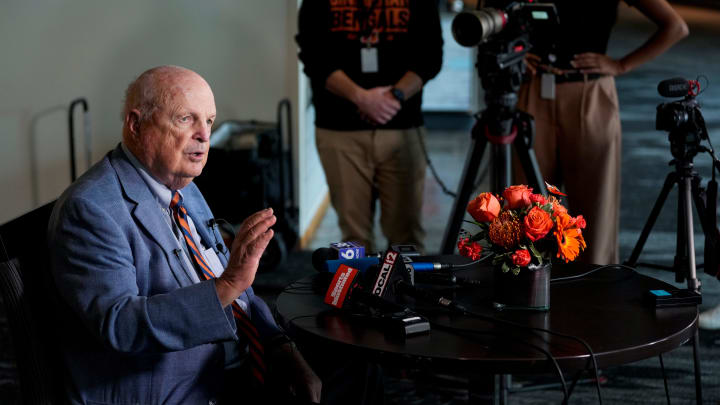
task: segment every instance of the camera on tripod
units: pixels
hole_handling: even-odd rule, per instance
[[[658,93],[665,97],[685,97],[681,100],[664,103],[657,105],[656,124],[656,130],[668,131],[671,144],[671,153],[675,158],[686,159],[695,155],[699,152],[700,141],[708,139],[708,134],[700,106],[695,97],[695,82],[686,80],[682,78],[674,78],[661,81],[658,86]]]
[[[716,178],[716,171],[720,172],[720,161],[715,155],[698,102],[695,98],[701,90],[698,81],[675,78],[659,82],[658,93],[664,97],[684,97],[680,100],[657,105],[656,129],[668,131],[673,159],[668,163],[675,166],[675,171],[668,173],[662,189],[629,259],[625,263],[632,267],[641,266],[670,270],[676,272],[676,281],[681,282],[687,279],[688,290],[700,292],[700,284],[695,269],[704,267],[705,272],[720,279],[720,230],[717,224],[717,207],[718,185]],[[674,185],[678,185],[678,205],[676,254],[672,267],[649,263],[638,263],[638,258],[667,197]],[[696,265],[695,254],[693,219],[692,204],[694,204],[705,236],[704,247],[704,263]],[[712,177],[703,188],[701,177],[695,169],[693,161],[698,152],[707,152],[712,158]],[[708,146],[702,145],[700,141],[705,141]]]
[[[523,81],[525,68],[524,59],[530,50],[544,59],[550,57],[560,23],[554,4],[525,1],[496,1],[479,2],[476,11],[459,13],[454,19],[452,25],[453,36],[461,46],[478,46],[477,68],[484,94],[486,108],[475,115],[476,122],[472,130],[472,146],[469,150],[458,191],[443,239],[441,253],[453,254],[469,197],[474,188],[477,175],[486,146],[490,144],[491,162],[488,166],[491,179],[491,190],[498,193],[511,185],[512,163],[511,146],[515,150],[530,186],[538,193],[545,194],[546,190],[533,149],[534,121],[530,114],[516,109],[518,98],[517,94]]]

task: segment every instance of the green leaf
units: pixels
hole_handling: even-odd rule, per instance
[[[520,269],[521,270],[519,266],[514,266],[512,269],[513,274],[516,276],[520,273]]]
[[[503,261],[502,266],[501,268],[503,273],[507,273],[510,269],[507,263]]]

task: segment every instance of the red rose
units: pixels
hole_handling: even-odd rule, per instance
[[[530,197],[532,193],[532,188],[529,188],[525,185],[514,185],[514,186],[507,187],[503,193],[503,196],[507,202],[508,208],[511,209],[522,208],[527,206],[531,204]]]
[[[530,252],[526,249],[518,249],[511,256],[513,264],[522,267],[526,267],[531,261],[531,257]]]
[[[535,206],[529,211],[524,219],[523,230],[526,236],[533,242],[543,238],[552,228],[554,224],[549,214],[539,207]]]
[[[460,255],[468,257],[473,260],[477,260],[479,258],[482,251],[482,247],[479,243],[474,241],[472,242],[469,241],[469,238],[463,238],[458,241],[458,250]]]
[[[500,204],[497,198],[489,192],[485,192],[480,194],[468,204],[467,211],[477,222],[489,222],[497,217],[501,209]]]
[[[543,195],[539,194],[531,194],[529,198],[532,203],[540,203],[538,204],[543,205],[547,204],[548,201],[547,200]]]
[[[586,221],[582,215],[580,215],[575,218],[575,223],[577,227],[577,228],[584,229],[586,226]]]

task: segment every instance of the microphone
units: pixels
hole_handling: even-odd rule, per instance
[[[408,282],[409,276],[407,272],[403,269],[405,262],[400,254],[390,249],[385,254],[382,265],[379,269],[376,276],[371,278],[372,284],[371,294],[396,302],[399,294],[405,294],[417,300],[439,305],[452,310],[462,313],[468,312],[465,307],[449,299],[430,291],[417,288]]]
[[[418,283],[445,285],[463,285],[476,286],[484,284],[479,280],[456,276],[455,274],[442,272],[443,273],[435,272],[423,272],[415,275],[415,281]],[[415,282],[410,284],[415,285]]]
[[[364,272],[374,265],[379,265],[381,260],[377,257],[367,257],[352,259],[337,259],[333,249],[323,247],[315,250],[312,255],[312,260],[313,266],[317,271],[335,273],[342,263],[357,270]],[[455,265],[435,262],[410,262],[406,263],[411,265],[415,272],[442,270],[452,269]]]
[[[363,314],[365,318],[379,323],[387,333],[404,337],[426,333],[430,330],[430,325],[427,319],[406,307],[368,291],[370,285],[376,286],[380,276],[370,277],[363,282],[359,271],[343,264],[336,272],[327,290],[324,302],[334,307],[351,311],[356,315]]]
[[[666,97],[672,98],[683,97],[688,95],[690,91],[690,85],[689,81],[685,79],[680,77],[668,79],[661,81],[658,85],[658,91],[661,96]]]

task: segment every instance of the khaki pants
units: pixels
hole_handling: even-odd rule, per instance
[[[425,128],[413,128],[405,130],[382,130],[338,131],[316,128],[316,144],[328,183],[332,205],[337,212],[343,240],[359,242],[365,246],[367,251],[374,251],[373,232],[375,196],[379,197],[381,210],[380,221],[381,227],[390,244],[412,244],[424,251],[424,232],[421,222],[421,215],[426,164],[421,143]]]
[[[540,76],[534,76],[532,80],[521,88],[517,109],[531,113],[535,119],[536,134],[534,147],[542,177],[550,183],[565,189],[571,216],[584,215],[588,224],[583,234],[588,246],[578,257],[578,261],[587,263],[606,264],[618,262],[619,205],[620,197],[621,131],[619,115],[619,107],[614,78],[608,75],[595,80],[561,83],[556,85],[556,97],[553,101],[540,98]],[[519,181],[524,183],[524,177],[520,176]]]

